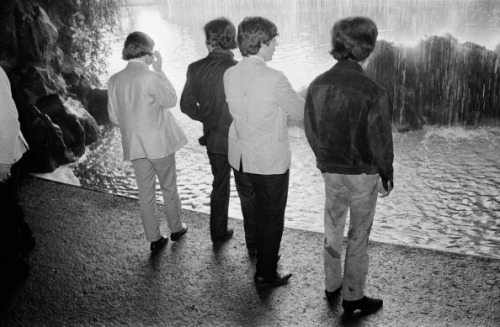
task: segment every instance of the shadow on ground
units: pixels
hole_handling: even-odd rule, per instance
[[[214,248],[210,241],[207,215],[184,210],[184,218],[190,228],[188,234],[178,242],[170,242],[160,255],[152,258],[144,238],[137,201],[131,199],[27,177],[22,182],[21,201],[38,244],[28,260],[32,268],[30,279],[15,289],[1,294],[0,326],[271,326],[500,326],[500,260],[446,253],[370,242],[371,259],[366,294],[384,299],[384,308],[371,316],[348,318],[343,315],[340,302],[328,304],[324,295],[322,256],[322,234],[286,228],[282,242],[280,268],[294,273],[288,285],[270,290],[257,291],[253,283],[254,262],[246,252],[241,220],[230,219],[230,227],[235,228],[235,237],[222,246]]]

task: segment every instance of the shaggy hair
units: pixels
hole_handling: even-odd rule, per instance
[[[237,38],[238,46],[242,55],[245,57],[257,54],[261,47],[261,43],[269,45],[270,41],[278,35],[276,24],[265,18],[261,17],[247,17],[238,25],[238,34]]]
[[[215,19],[209,22],[204,26],[204,30],[206,39],[206,45],[210,46],[214,49],[219,48],[226,50],[234,49],[237,47],[236,42],[236,30],[234,24],[228,19],[224,17],[220,17],[222,18]]]
[[[136,31],[128,35],[125,41],[123,50],[122,51],[122,59],[127,60],[138,58],[140,58],[146,55],[152,55],[153,49],[155,44],[151,37],[146,34],[142,32]]]
[[[335,23],[332,29],[331,34],[332,49],[329,53],[337,60],[350,60],[358,62],[361,62],[367,59],[375,48],[376,40],[378,35],[378,31],[376,25],[371,19],[364,17],[350,17],[339,20]]]

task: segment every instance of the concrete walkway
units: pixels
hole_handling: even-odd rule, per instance
[[[230,227],[235,228],[235,238],[215,249],[210,241],[207,215],[184,210],[184,218],[191,230],[180,242],[170,242],[158,257],[150,257],[149,244],[145,242],[137,201],[125,198],[27,177],[22,182],[21,197],[27,220],[34,232],[38,244],[29,259],[32,269],[29,279],[12,292],[1,294],[0,313],[0,326],[500,326],[500,260],[446,253],[378,243],[370,243],[371,259],[366,294],[384,299],[384,308],[371,316],[346,318],[338,304],[329,305],[324,297],[322,250],[322,234],[286,228],[282,241],[280,269],[294,273],[288,285],[274,289],[258,291],[253,284],[254,264],[246,253],[241,220],[230,219]]]

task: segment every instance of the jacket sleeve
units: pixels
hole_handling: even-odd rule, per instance
[[[109,119],[112,124],[113,125],[118,126],[119,124],[118,119],[116,113],[115,105],[115,101],[113,97],[113,93],[112,91],[114,86],[113,85],[113,79],[108,80],[108,102],[107,106],[108,114]]]
[[[297,92],[293,89],[290,83],[286,77],[283,73],[279,72],[279,73],[276,85],[275,94],[277,98],[278,103],[285,111],[292,120],[298,121],[302,121],[304,118],[304,108],[305,102],[303,98],[299,96]]]
[[[314,107],[314,103],[313,98],[309,89],[306,96],[304,119],[304,124],[305,134],[308,142],[312,150],[317,158],[318,139],[318,135],[316,114],[317,114]]]
[[[187,77],[186,78],[186,82],[181,96],[180,103],[180,108],[182,112],[194,120],[201,121],[200,112],[200,108],[199,104],[196,99],[193,92],[191,80],[191,76],[192,74],[190,68],[188,67]]]
[[[368,140],[371,152],[378,169],[378,171],[384,185],[387,185],[387,181],[391,181],[393,184],[393,163],[394,155],[393,150],[392,127],[392,123],[389,111],[387,92],[385,90],[378,98],[373,107],[368,114]]]
[[[161,108],[166,109],[175,107],[177,101],[177,97],[175,89],[171,83],[166,76],[164,72],[154,72],[156,75],[156,81],[151,87],[150,93],[154,100]]]
[[[0,69],[0,163],[5,164],[13,164],[14,162],[15,151],[17,138],[19,137],[19,125],[17,109],[11,94],[11,87],[8,78],[3,69]]]

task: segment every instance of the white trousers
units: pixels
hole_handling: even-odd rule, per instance
[[[369,257],[367,252],[369,235],[371,230],[378,196],[378,189],[379,175],[348,175],[329,173],[323,173],[325,184],[325,193],[326,197],[324,219],[325,230],[323,255],[325,271],[325,286],[327,291],[334,291],[342,285],[341,293],[344,300],[351,301],[361,299],[364,295],[365,280],[368,272]],[[341,259],[344,231],[348,209],[350,210],[350,220],[345,261],[344,275],[342,279],[342,263]]]
[[[175,153],[164,158],[156,159],[137,159],[132,161],[132,166],[134,170],[138,188],[139,202],[143,226],[145,231],[147,241],[152,242],[159,240],[161,236],[160,227],[160,215],[156,201],[156,177],[158,177],[160,188],[163,196],[166,219],[168,227],[171,232],[177,232],[182,229],[181,218],[181,203],[177,188],[177,180],[175,157]]]

